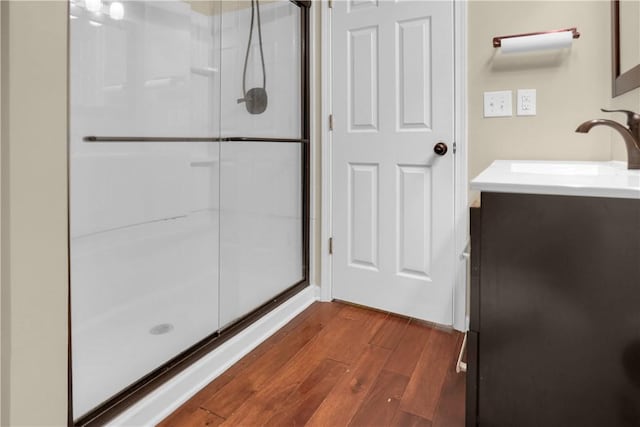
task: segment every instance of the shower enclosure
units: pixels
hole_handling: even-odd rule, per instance
[[[308,137],[308,1],[140,1],[70,0],[70,255],[72,416],[75,424],[84,424],[112,412],[133,395],[171,374],[171,367],[200,354],[308,284]],[[259,108],[250,108],[251,88],[262,88]]]

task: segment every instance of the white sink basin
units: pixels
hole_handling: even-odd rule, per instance
[[[471,181],[471,189],[488,192],[499,192],[566,195],[600,197],[633,198],[640,199],[640,170],[627,170],[625,162],[612,161],[608,162],[550,161],[521,161],[499,160],[493,162],[487,169]]]
[[[583,175],[594,176],[602,173],[603,170],[610,169],[607,164],[604,168],[602,165],[573,163],[554,163],[532,162],[513,162],[511,165],[511,172],[518,173],[553,175]]]

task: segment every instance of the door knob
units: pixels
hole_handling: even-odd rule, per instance
[[[434,149],[435,154],[442,156],[446,154],[448,150],[448,146],[443,142],[437,142],[439,143],[435,144]]]

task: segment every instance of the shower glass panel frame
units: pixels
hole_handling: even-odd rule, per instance
[[[175,124],[171,118],[161,125],[159,133],[153,132],[153,120],[137,122],[122,112],[113,109],[106,111],[124,124],[115,133],[95,120],[91,123],[91,117],[99,108],[82,110],[80,115],[74,117],[78,91],[78,84],[88,87],[95,83],[90,80],[96,77],[74,67],[74,49],[77,50],[78,42],[74,37],[74,27],[70,24],[70,97],[71,127],[69,145],[70,164],[69,193],[70,219],[69,256],[71,262],[69,288],[70,297],[69,338],[69,425],[102,425],[154,390],[199,359],[309,285],[310,202],[310,121],[309,46],[309,19],[310,1],[282,0],[260,4],[265,42],[270,39],[269,33],[278,22],[280,15],[276,9],[279,4],[296,8],[295,36],[290,44],[299,51],[289,58],[299,62],[299,88],[288,94],[289,98],[294,97],[299,117],[292,122],[290,115],[284,117],[289,125],[296,131],[295,135],[280,132],[275,124],[266,134],[260,132],[263,127],[259,121],[274,123],[273,115],[280,111],[286,111],[289,106],[283,102],[281,94],[270,92],[279,80],[296,81],[290,77],[278,76],[273,63],[277,62],[270,55],[284,52],[283,46],[265,47],[265,55],[268,69],[267,88],[271,104],[266,108],[272,117],[255,116],[253,121],[240,121],[226,129],[222,104],[227,101],[226,105],[236,104],[237,88],[229,89],[227,95],[223,93],[226,87],[237,86],[237,75],[226,75],[223,66],[224,60],[225,39],[222,4],[225,0],[193,2],[165,1],[160,9],[145,9],[147,4],[152,5],[154,1],[121,2],[116,1],[94,2],[70,0],[70,20],[80,21],[74,14],[79,4],[88,5],[102,4],[104,17],[111,13],[112,20],[121,12],[116,8],[114,16],[110,6],[118,3],[125,6],[130,14],[132,4],[146,5],[138,9],[143,19],[173,19],[168,15],[160,18],[151,16],[155,13],[161,14],[164,6],[170,11],[172,5],[180,8],[187,4],[201,3],[197,7],[220,8],[218,22],[209,24],[218,27],[218,58],[194,71],[191,61],[192,71],[211,76],[217,72],[217,76],[210,83],[218,86],[218,99],[212,98],[205,102],[218,105],[212,117],[203,116],[196,103],[176,97],[175,111],[183,115],[179,107],[186,108],[186,115],[191,114],[191,122],[200,120],[199,125],[180,127],[180,117],[176,117]],[[190,335],[199,338],[182,346],[169,358],[165,358],[123,387],[113,392],[96,404],[74,409],[74,391],[82,390],[94,378],[84,378],[85,386],[78,386],[78,377],[73,374],[84,370],[73,364],[86,357],[88,347],[104,345],[105,338],[94,330],[88,331],[86,324],[94,321],[91,311],[95,306],[78,307],[79,301],[97,291],[97,298],[123,299],[122,295],[109,294],[111,287],[122,286],[108,276],[123,265],[116,262],[103,264],[101,256],[122,250],[131,239],[140,243],[138,250],[132,249],[125,266],[128,283],[134,283],[135,276],[146,277],[136,270],[140,248],[153,248],[154,244],[160,246],[167,234],[182,232],[179,225],[184,215],[181,210],[184,200],[175,206],[170,203],[161,203],[153,206],[152,213],[144,211],[144,219],[152,231],[138,232],[135,227],[140,219],[135,211],[145,210],[146,203],[155,204],[158,199],[153,197],[166,191],[180,199],[184,186],[176,185],[172,177],[181,176],[177,164],[184,161],[182,151],[185,146],[193,147],[202,156],[187,159],[194,168],[203,173],[214,163],[218,163],[217,170],[218,190],[210,202],[217,206],[217,217],[204,216],[196,221],[198,229],[195,250],[192,243],[180,243],[166,254],[149,257],[152,261],[141,259],[147,263],[167,263],[176,256],[185,261],[181,271],[178,267],[176,276],[182,271],[201,266],[202,260],[211,259],[214,264],[208,270],[194,274],[209,281],[210,269],[217,270],[216,299],[217,308],[208,316],[200,306],[188,329],[195,328],[204,331],[208,328],[202,321],[210,317],[216,329]],[[133,147],[141,159],[148,154],[152,157],[145,160],[150,167],[152,179],[144,176],[144,171],[137,170],[139,163],[131,163],[115,154],[121,172],[116,174],[112,171],[96,181],[94,174],[99,175],[105,171],[105,161],[91,157],[96,152],[114,157],[110,147]],[[241,286],[254,278],[267,266],[273,265],[272,260],[285,261],[279,270],[285,274],[272,273],[286,281],[294,277],[291,269],[298,265],[300,274],[294,282],[278,284],[277,279],[265,284],[271,290],[247,299]],[[250,171],[254,180],[261,185],[265,176],[278,184],[274,194],[277,200],[273,201],[262,196],[271,188],[256,190],[261,192],[258,203],[249,203],[236,195],[252,187],[251,180],[242,178],[240,169]],[[101,194],[121,187],[131,182],[131,191],[120,198],[116,195],[115,200],[132,204],[132,212],[123,214],[117,210],[109,215],[99,211],[99,207],[104,205],[106,200]],[[142,41],[144,49],[149,50],[156,55],[163,55],[153,43],[163,39],[165,43],[172,43],[178,38],[188,36],[183,29],[171,34],[162,34],[162,28],[152,28],[154,23],[145,22],[145,31],[155,31],[154,37]],[[258,37],[258,28],[254,27],[251,53],[253,64],[248,69],[247,89],[256,86],[256,65],[259,61],[255,42]],[[236,31],[245,44],[248,18],[230,14],[228,26]],[[169,85],[179,88],[182,82],[162,75],[145,75],[147,85]],[[116,83],[108,85],[101,81],[103,92],[99,96],[118,96],[118,91],[123,91],[123,86]],[[108,44],[118,43],[120,47],[131,53],[132,48],[126,46],[126,40],[116,38],[112,40],[97,40],[104,45],[96,47],[108,52]],[[173,324],[155,324],[148,332],[160,336],[172,332]],[[271,233],[252,232],[251,227],[255,222],[256,214],[267,225]],[[106,81],[118,79],[117,71],[104,66],[104,75],[98,76]],[[162,103],[150,104],[147,118],[158,112],[165,115],[168,111],[161,111]],[[299,247],[299,252],[291,258],[284,259],[281,254],[291,254],[291,244]],[[291,182],[292,171],[282,164],[299,167],[295,182]],[[79,287],[88,281],[107,284],[103,287],[93,284],[90,290]],[[277,244],[280,229],[287,232],[286,243]],[[177,218],[178,229],[166,230],[168,222]],[[100,20],[90,17],[86,17],[88,25],[100,26]],[[234,299],[235,310],[224,304],[221,298]],[[172,279],[156,274],[150,276],[159,282]],[[97,362],[98,366],[109,367],[109,357]],[[90,94],[82,92],[89,105],[94,102]],[[78,325],[85,329],[83,338],[78,339]],[[88,44],[97,41],[83,37],[85,52]],[[217,248],[209,235],[217,231]],[[187,31],[193,31],[193,17],[191,22],[186,21]],[[236,241],[243,241],[253,249],[248,251]],[[167,61],[168,66],[180,66],[180,61]],[[86,197],[90,200],[79,206],[79,197]],[[94,126],[76,125],[86,119]],[[240,67],[234,52],[230,58],[236,60],[235,68]],[[93,341],[87,346],[86,339],[93,334]],[[297,191],[296,200],[286,199]],[[206,129],[205,135],[192,129]],[[147,297],[140,290],[137,299]],[[189,297],[191,301],[201,305],[197,298]],[[98,13],[88,9],[79,13]],[[120,319],[122,329],[127,321]],[[116,233],[115,243],[111,237],[112,233]],[[135,361],[136,356],[132,354],[129,360]],[[298,227],[298,231],[293,232],[291,226]],[[123,348],[123,342],[113,344]],[[237,102],[238,107],[244,108],[244,104]],[[244,59],[244,45],[240,56]],[[77,354],[78,347],[85,353]],[[229,179],[222,181],[225,173]],[[81,82],[74,85],[80,76]],[[154,209],[161,213],[153,214]],[[234,121],[227,118],[226,123]],[[210,210],[212,206],[203,206]],[[153,304],[153,300],[144,304]],[[78,163],[78,156],[83,160]],[[165,295],[165,300],[172,297]],[[206,203],[200,199],[199,204]],[[210,174],[215,175],[212,168]],[[77,265],[79,257],[82,261]],[[117,233],[123,233],[119,238]],[[92,236],[90,241],[86,236]],[[99,189],[95,187],[97,181]],[[212,292],[202,288],[206,292]]]

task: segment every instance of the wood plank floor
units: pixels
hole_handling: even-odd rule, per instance
[[[160,427],[249,426],[259,425],[280,426],[402,426],[459,427],[464,425],[465,376],[455,372],[455,362],[462,340],[462,334],[431,327],[421,322],[389,314],[335,302],[327,303],[317,302],[198,393],[161,423]]]

